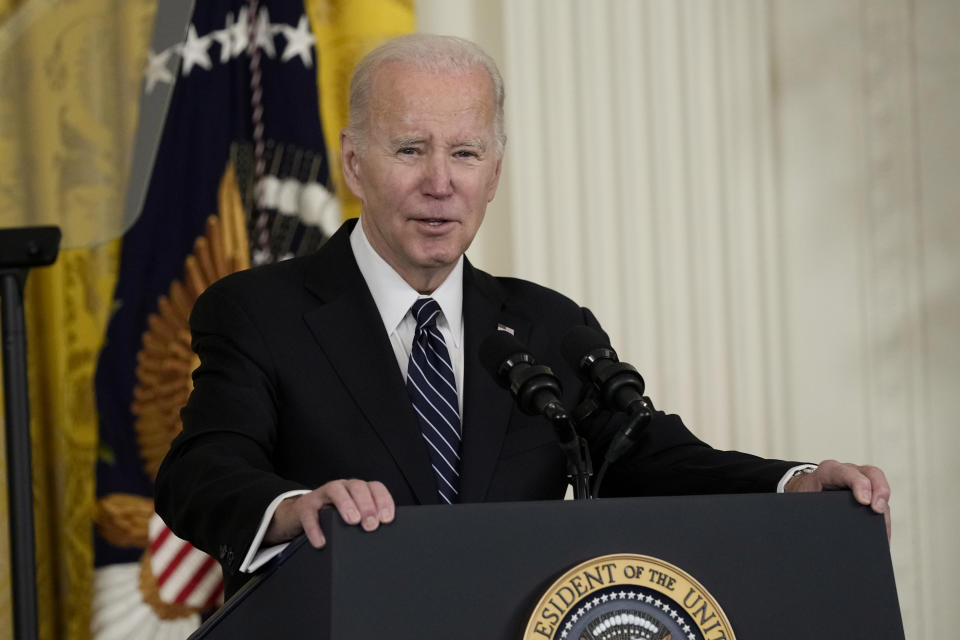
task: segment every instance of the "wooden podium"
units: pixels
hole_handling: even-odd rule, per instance
[[[641,554],[663,560],[693,576],[715,599],[726,614],[737,640],[840,638],[903,639],[904,634],[882,517],[855,502],[848,492],[810,494],[756,494],[412,507],[399,508],[395,522],[372,533],[344,525],[334,512],[321,512],[321,523],[328,540],[325,550],[315,550],[300,537],[272,565],[252,580],[191,637],[197,639],[286,637],[343,640],[403,639],[520,640],[538,600],[558,577],[585,560],[616,553]]]

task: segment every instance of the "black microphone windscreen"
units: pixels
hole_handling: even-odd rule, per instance
[[[503,382],[500,369],[505,361],[518,354],[527,352],[526,348],[512,335],[505,331],[498,330],[488,336],[481,344],[479,351],[479,356],[482,366],[499,382]]]
[[[604,332],[588,326],[582,325],[573,328],[562,338],[561,349],[564,357],[573,369],[578,371],[581,367],[582,360],[586,355],[597,349],[606,349],[613,353],[615,359],[616,355],[610,344],[609,339]]]

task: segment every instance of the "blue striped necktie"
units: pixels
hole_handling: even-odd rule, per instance
[[[432,466],[436,479],[440,498],[447,503],[457,502],[459,487],[460,450],[461,430],[455,378],[448,350],[435,321],[442,310],[433,298],[421,298],[412,305],[411,312],[417,323],[408,366],[407,387],[412,404],[419,418],[422,434],[428,446]]]

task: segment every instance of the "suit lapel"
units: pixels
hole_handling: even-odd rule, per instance
[[[495,281],[489,276],[476,270],[467,262],[464,269],[464,321],[465,325],[464,364],[463,440],[461,464],[461,502],[479,502],[484,500],[498,460],[514,403],[509,391],[499,386],[479,362],[479,348],[484,339],[499,328],[500,324],[513,329],[516,337],[522,342],[526,342],[530,327],[528,320],[510,314],[504,307],[503,298]]]
[[[306,276],[305,286],[325,303],[304,315],[305,322],[358,407],[384,443],[421,503],[430,504],[439,502],[435,482],[416,416],[412,409],[401,374],[377,309],[355,262],[349,243],[349,234],[354,224],[346,223],[318,253]]]

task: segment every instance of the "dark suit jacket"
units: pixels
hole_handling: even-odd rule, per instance
[[[221,561],[230,594],[242,578],[236,574],[267,505],[280,493],[293,489],[311,489],[338,477],[382,480],[399,505],[438,503],[428,453],[399,368],[373,300],[357,266],[349,244],[350,221],[312,256],[238,273],[217,282],[197,300],[191,318],[193,345],[202,362],[194,375],[195,389],[182,413],[183,427],[157,475],[156,509],[174,532]],[[544,419],[520,414],[509,395],[480,367],[478,345],[501,324],[511,327],[538,360],[553,367],[561,380],[567,406],[575,406],[582,392],[581,383],[559,353],[560,340],[575,325],[599,326],[591,312],[552,290],[522,280],[493,277],[466,264],[464,271],[464,383],[461,497],[462,502],[560,499],[565,491],[565,465],[552,428]],[[609,472],[603,488],[605,496],[623,495],[771,491],[792,463],[764,460],[736,452],[715,451],[695,438],[676,416],[658,414],[648,427],[636,452]],[[584,429],[598,461],[616,423],[601,413]]]

